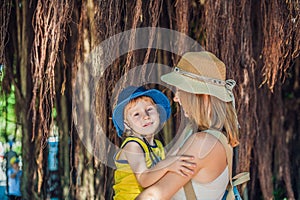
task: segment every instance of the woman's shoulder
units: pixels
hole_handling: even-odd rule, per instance
[[[182,149],[186,152],[190,152],[196,154],[198,158],[204,158],[208,155],[214,150],[223,151],[223,149],[222,145],[218,140],[217,138],[210,134],[205,132],[195,132],[195,133],[191,135],[185,143]]]
[[[212,135],[208,133],[203,131],[198,131],[200,132],[196,132],[190,136],[189,140],[190,140],[194,141],[198,143],[202,143],[204,144],[209,143],[213,141],[213,142],[217,142],[218,140],[217,138]]]

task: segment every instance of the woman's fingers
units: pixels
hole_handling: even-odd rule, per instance
[[[194,160],[194,156],[188,155],[180,155],[179,158],[181,160]]]

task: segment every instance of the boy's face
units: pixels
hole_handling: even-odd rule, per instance
[[[151,101],[147,101],[143,99],[142,99],[138,101],[135,104],[129,108],[125,114],[126,114],[125,119],[127,123],[130,127],[134,131],[139,134],[148,135],[155,134],[158,128],[160,123],[160,119],[159,114],[156,107]]]
[[[18,162],[16,162],[12,164],[12,166],[14,169],[18,169],[19,167],[19,166]]]

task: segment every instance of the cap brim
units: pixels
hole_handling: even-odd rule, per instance
[[[221,86],[208,83],[197,80],[177,73],[175,72],[171,72],[162,76],[161,75],[161,80],[168,84],[169,84],[176,87],[181,90],[191,93],[198,94],[206,94],[214,96],[225,102],[229,102],[232,101],[232,98],[225,88],[225,86]]]

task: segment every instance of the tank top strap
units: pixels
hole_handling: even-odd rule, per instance
[[[155,138],[155,142],[157,146],[157,149],[158,153],[157,151],[158,156],[162,159],[165,159],[165,156],[164,147],[161,141],[156,139]]]
[[[148,147],[147,146],[143,140],[137,137],[130,136],[126,138],[122,144],[121,147],[122,148],[127,144],[130,142],[134,142],[138,143],[144,152],[144,153],[148,154],[146,153],[149,153]]]

